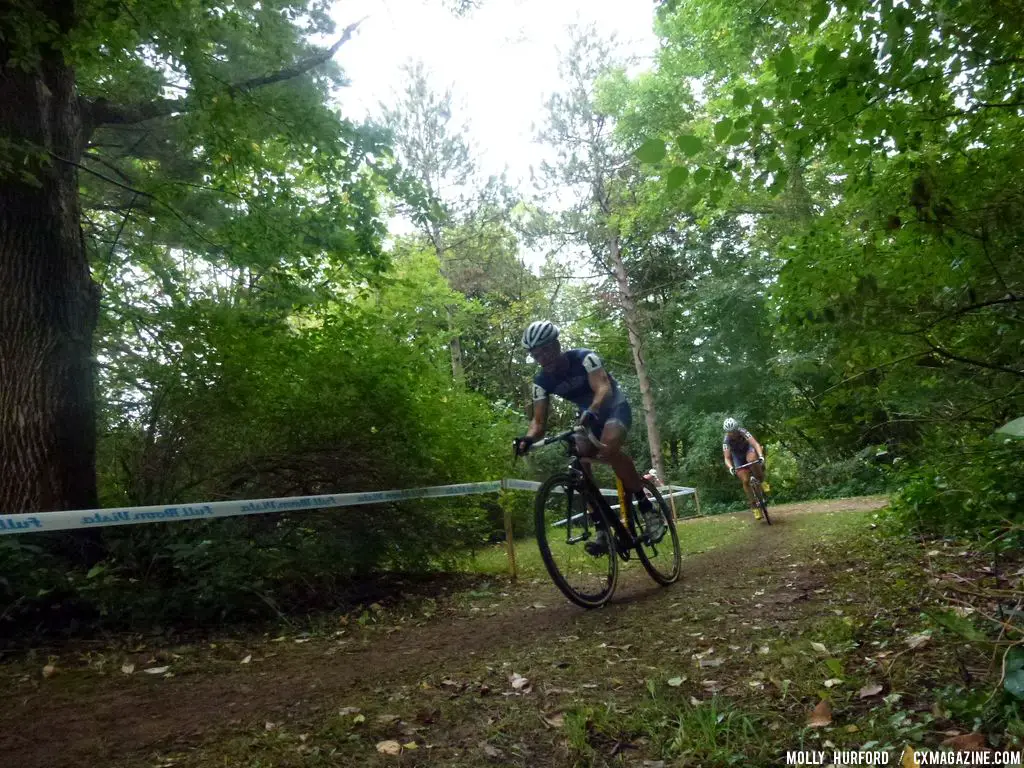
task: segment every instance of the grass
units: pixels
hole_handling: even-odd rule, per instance
[[[681,520],[677,526],[681,550],[683,557],[704,553],[734,543],[738,538],[751,535],[751,524],[746,514],[731,516],[720,516]],[[509,565],[506,543],[501,543],[480,550],[466,560],[463,569],[468,572],[496,576],[508,575]],[[525,537],[515,539],[515,554],[518,574],[524,579],[546,578],[547,574],[535,538]]]

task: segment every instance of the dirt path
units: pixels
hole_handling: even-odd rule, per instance
[[[805,513],[868,510],[884,506],[884,498],[873,497],[777,507],[774,511],[775,526],[752,528],[727,547],[684,558],[681,584],[669,589],[656,588],[637,568],[627,569],[614,602],[601,611],[587,612],[568,604],[546,580],[536,579],[494,596],[498,603],[452,608],[452,614],[421,621],[384,622],[370,629],[348,628],[342,636],[229,642],[211,648],[191,649],[175,658],[173,649],[137,652],[139,672],[151,658],[176,670],[173,677],[120,672],[120,660],[115,668],[93,661],[92,668],[63,670],[49,680],[30,675],[8,679],[0,721],[0,765],[24,768],[154,765],[151,755],[181,752],[267,723],[300,722],[387,691],[404,690],[430,678],[467,676],[529,654],[539,646],[552,646],[565,636],[578,637],[643,625],[645,618],[683,602],[695,611],[706,604],[705,592],[713,591],[728,603],[729,592],[758,581],[758,571],[776,566],[787,545],[787,531]],[[804,573],[804,581],[786,594],[806,593],[816,585],[814,574]],[[736,601],[733,611],[742,621],[744,608]]]

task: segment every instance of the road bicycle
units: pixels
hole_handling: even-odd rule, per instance
[[[756,504],[760,510],[764,521],[769,525],[772,524],[769,514],[767,500],[762,483],[751,470],[749,482]],[[738,471],[758,464],[764,464],[763,457],[751,462],[733,468]]]
[[[552,475],[538,489],[535,504],[536,537],[543,561],[553,581],[569,600],[585,608],[598,608],[611,598],[617,585],[620,560],[629,561],[634,550],[647,573],[658,583],[666,586],[678,580],[681,569],[681,553],[674,519],[658,488],[648,480],[644,480],[644,490],[664,522],[664,532],[656,541],[648,537],[646,521],[633,504],[625,503],[626,495],[619,484],[620,515],[608,504],[591,474],[589,463],[597,459],[581,457],[577,448],[576,435],[585,434],[597,447],[602,445],[585,427],[578,427],[539,441],[536,446],[564,443],[570,460],[567,468]],[[607,549],[601,550],[593,545],[593,540],[601,529],[606,531]]]

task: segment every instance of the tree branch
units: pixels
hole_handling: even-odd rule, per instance
[[[194,101],[189,97],[179,99],[158,99],[144,103],[124,105],[112,104],[104,98],[92,102],[82,99],[83,114],[87,116],[88,135],[97,127],[104,124],[125,125],[135,124],[156,118],[187,112],[194,108]],[[252,78],[233,84],[227,84],[230,94],[246,93],[266,86],[295,78],[327,62],[347,42],[366,17],[344,28],[342,35],[331,47],[305,59],[292,66],[264,76]]]
[[[1020,377],[1024,377],[1024,371],[1014,369],[978,360],[963,357],[950,352],[934,344],[931,340],[926,338],[925,340],[933,350],[935,354],[970,366],[983,368],[1012,374]]]
[[[135,197],[133,203],[139,196],[150,199],[166,208],[191,232],[207,244],[218,250],[223,250],[223,246],[212,241],[201,233],[172,206],[151,193],[135,188],[104,175],[85,165],[73,161],[50,152],[49,154],[56,160],[75,167],[108,183],[132,193]]]

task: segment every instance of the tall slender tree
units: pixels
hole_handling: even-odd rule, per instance
[[[655,403],[645,356],[643,323],[624,258],[620,220],[630,204],[630,180],[635,170],[633,159],[617,145],[614,139],[614,119],[600,109],[597,100],[597,85],[600,78],[622,65],[614,57],[612,47],[596,35],[593,29],[571,27],[570,44],[559,67],[565,88],[548,100],[546,122],[540,134],[541,140],[555,150],[558,160],[542,165],[542,175],[552,204],[563,208],[554,235],[571,241],[585,248],[593,265],[614,282],[622,320],[627,332],[641,395],[652,463],[661,477],[665,474]]]

